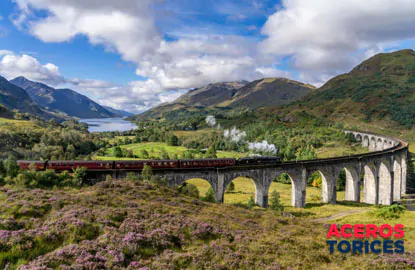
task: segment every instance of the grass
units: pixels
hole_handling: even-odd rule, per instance
[[[27,120],[19,120],[3,118],[0,118],[0,131],[4,132],[7,131],[20,132],[24,132],[28,129],[36,131],[42,131],[43,129],[44,128],[38,126],[32,122]]]
[[[368,212],[351,215],[346,217],[327,221],[327,223],[336,223],[340,224],[349,223],[354,224],[359,223],[363,223],[367,224],[371,223],[380,225],[385,223],[394,224],[405,224],[405,249],[415,251],[415,212],[405,211],[398,219],[392,220],[384,220],[376,217],[371,214],[376,208],[376,206],[359,203],[348,202],[344,201],[345,195],[344,191],[337,192],[337,204],[333,205],[321,203],[321,189],[312,187],[306,187],[306,209],[291,207],[291,185],[273,182],[269,190],[270,194],[275,188],[280,194],[280,198],[285,207],[285,211],[290,213],[296,216],[311,220],[319,218],[326,217],[339,213],[354,210],[368,210]],[[224,204],[242,204],[246,205],[251,196],[255,198],[255,187],[253,181],[248,178],[239,177],[234,180],[235,187],[235,191],[231,193],[225,193],[224,200]],[[206,181],[202,179],[192,179],[187,181],[197,186],[202,197],[211,185]],[[364,196],[361,192],[361,198]],[[263,210],[258,207],[257,210]]]
[[[121,148],[133,151],[134,155],[140,156],[142,150],[146,150],[149,154],[149,158],[155,158],[160,156],[163,148],[167,153],[171,159],[175,154],[180,156],[186,151],[191,150],[187,148],[182,146],[171,146],[166,143],[158,142],[148,142],[146,143],[139,143],[131,144],[120,146]],[[238,158],[244,156],[246,154],[230,151],[217,151],[217,157],[220,158],[233,158],[231,157]],[[130,158],[117,158],[113,157],[113,148],[108,148],[110,149],[106,149],[106,156],[95,156],[94,158],[101,160],[119,160],[132,159]]]

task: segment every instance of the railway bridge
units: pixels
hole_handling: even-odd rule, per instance
[[[345,197],[347,201],[363,202],[371,204],[389,205],[401,199],[401,194],[405,194],[406,190],[408,143],[400,139],[366,132],[352,131],[345,131],[345,133],[352,134],[357,141],[361,142],[362,147],[368,147],[371,152],[363,154],[331,158],[299,161],[285,162],[274,165],[258,165],[247,167],[235,167],[195,169],[154,170],[153,174],[158,175],[166,179],[169,186],[174,187],[182,184],[189,179],[198,178],[207,180],[214,191],[217,202],[223,203],[225,190],[228,185],[237,177],[247,177],[252,179],[256,188],[255,201],[261,207],[268,207],[268,195],[271,183],[280,174],[287,173],[292,183],[292,190],[291,201],[293,206],[303,208],[306,203],[306,190],[307,180],[313,172],[319,172],[322,179],[322,199],[324,203],[336,204],[336,190],[337,182],[340,172],[344,169],[346,173],[346,186]],[[363,199],[360,190],[363,184]]]

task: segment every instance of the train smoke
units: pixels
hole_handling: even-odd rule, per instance
[[[245,131],[241,131],[239,130],[235,127],[234,126],[231,130],[227,129],[224,132],[224,137],[228,139],[229,139],[234,142],[237,143],[241,141],[246,137],[246,133]]]
[[[271,153],[275,155],[277,154],[278,150],[274,144],[270,144],[265,140],[261,141],[263,142],[253,142],[255,143],[248,142],[248,148],[252,151],[262,153]]]
[[[205,120],[208,126],[213,127],[216,125],[216,118],[214,116],[210,115],[208,115]]]

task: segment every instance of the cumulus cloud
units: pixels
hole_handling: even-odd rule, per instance
[[[165,41],[161,32],[155,25],[152,9],[152,5],[161,1],[155,0],[123,0],[115,1],[109,0],[95,1],[67,0],[18,0],[19,13],[15,17],[15,24],[23,28],[27,28],[30,33],[45,42],[68,42],[78,35],[86,36],[92,44],[104,45],[106,49],[119,53],[124,60],[133,62],[137,64],[136,74],[146,78],[146,81],[133,81],[126,86],[110,90],[103,102],[113,103],[115,99],[107,99],[114,96],[113,92],[121,92],[126,98],[115,98],[125,106],[133,106],[134,101],[138,107],[153,106],[158,103],[178,97],[178,89],[196,88],[211,82],[241,80],[251,80],[276,74],[283,75],[289,74],[272,67],[273,62],[269,58],[261,56],[257,50],[256,40],[238,36],[227,35],[178,33],[173,41]],[[35,15],[37,10],[43,10],[47,11],[46,15],[41,17]]]
[[[10,51],[4,50],[0,50],[0,74],[5,77],[9,79],[20,76],[23,76],[29,79],[55,85],[65,82],[63,76],[60,74],[59,69],[55,64],[49,63],[43,65],[35,58],[26,54],[21,55],[17,55]]]
[[[392,0],[376,1],[342,0],[335,1],[327,0],[283,0],[281,8],[269,17],[261,32],[268,37],[260,45],[261,51],[278,57],[291,56],[293,67],[300,72],[300,77],[310,82],[324,82],[327,78],[339,73],[346,71],[361,61],[372,51],[380,52],[388,43],[415,38],[413,27],[415,23],[415,6],[413,0]]]

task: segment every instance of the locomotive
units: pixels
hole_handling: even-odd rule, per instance
[[[252,158],[242,158],[238,159],[230,158],[202,159],[165,160],[127,160],[109,161],[99,160],[91,161],[69,160],[53,160],[41,161],[19,160],[18,163],[22,170],[26,170],[33,169],[38,171],[49,170],[54,170],[58,172],[67,171],[71,171],[80,167],[85,167],[88,171],[123,170],[142,170],[146,164],[156,170],[159,169],[192,169],[213,168],[260,165],[268,165],[280,163],[280,157],[254,157]]]

